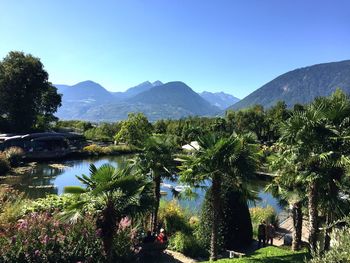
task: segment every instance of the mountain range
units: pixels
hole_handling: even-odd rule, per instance
[[[345,61],[326,63],[314,65],[294,70],[281,75],[261,87],[229,108],[236,110],[246,108],[255,104],[263,105],[266,109],[272,106],[278,101],[285,101],[288,107],[292,107],[295,103],[304,104],[311,102],[315,97],[322,96],[328,96],[338,88],[340,88],[348,94],[350,94],[350,60],[345,60]]]
[[[160,81],[156,81],[152,83],[148,81],[142,83],[123,92],[110,92],[99,84],[90,80],[81,82],[72,86],[59,84],[55,85],[62,96],[62,107],[59,108],[57,115],[60,119],[76,119],[94,121],[114,121],[126,119],[129,112],[142,112],[152,121],[163,118],[176,119],[188,116],[213,116],[218,114],[229,105],[234,103],[238,100],[231,95],[223,93],[216,93],[204,92],[200,94],[196,93],[188,86],[184,83],[179,81],[169,82],[164,84]]]
[[[59,93],[63,94],[62,107],[58,109],[57,116],[61,119],[77,119],[93,121],[115,121],[125,119],[129,112],[142,112],[152,121],[162,118],[176,119],[192,115],[207,116],[223,115],[225,109],[243,109],[258,103],[268,109],[278,101],[284,101],[290,107],[297,103],[304,104],[311,102],[317,96],[328,96],[339,88],[350,94],[350,60],[343,61],[319,64],[293,70],[279,76],[240,100],[231,95],[221,92],[215,93],[207,92],[197,93],[184,83],[179,81],[168,82],[164,84],[159,81],[152,82],[146,81],[123,92],[110,92],[100,85],[92,81],[84,81],[72,86],[64,85],[55,85]]]

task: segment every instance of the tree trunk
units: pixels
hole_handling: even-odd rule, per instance
[[[293,235],[292,246],[292,250],[295,251],[299,250],[301,247],[302,229],[302,225],[303,219],[301,201],[294,203],[292,209],[293,229]]]
[[[331,222],[330,218],[331,218],[330,212],[328,212],[326,218],[325,231],[324,242],[324,246],[323,248],[324,252],[330,249],[330,242],[331,240],[330,235],[331,229],[329,227],[330,222]]]
[[[213,212],[212,217],[212,227],[211,231],[210,250],[210,260],[215,261],[217,260],[218,252],[218,233],[220,221],[220,208],[221,200],[220,196],[221,192],[221,179],[219,175],[214,175],[213,179],[212,180],[212,208]]]
[[[106,253],[107,258],[108,262],[113,262],[113,239],[114,235],[117,230],[117,221],[116,212],[114,208],[113,204],[108,204],[106,208],[103,210],[102,215],[102,219],[100,225],[102,232],[101,234],[105,253]]]
[[[158,230],[158,213],[160,202],[160,196],[161,198],[160,191],[160,187],[161,179],[159,175],[155,173],[154,174],[153,180],[154,184],[154,191],[155,203],[156,201],[155,206],[152,216],[152,229],[155,234]]]
[[[316,182],[313,181],[309,186],[308,193],[308,197],[309,223],[309,241],[310,251],[316,252],[317,248],[317,240],[318,224],[317,219],[318,221],[317,197],[317,189]]]

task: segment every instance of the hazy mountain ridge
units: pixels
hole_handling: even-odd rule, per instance
[[[139,103],[161,105],[169,105],[187,110],[195,115],[211,115],[215,113],[219,112],[219,108],[215,107],[205,100],[184,83],[179,81],[175,81],[173,82],[169,82],[163,85],[157,86],[152,88],[133,97],[126,101],[133,103]]]
[[[338,88],[340,88],[350,95],[350,60],[343,61],[318,64],[294,70],[281,75],[256,90],[229,108],[236,109],[246,108],[255,104],[260,104],[267,108],[273,106],[276,102],[281,100],[285,101],[288,107],[292,107],[295,103],[305,104],[311,102],[315,97],[322,96],[328,96]]]
[[[148,81],[142,83],[123,92],[109,92],[100,85],[91,81],[84,81],[72,86],[64,85],[57,85],[58,91],[63,94],[63,106],[57,111],[57,116],[62,119],[77,119],[95,121],[114,121],[127,118],[128,112],[142,112],[146,114],[150,120],[156,120],[162,118],[172,118],[176,119],[192,115],[209,116],[213,116],[220,112],[219,108],[212,105],[207,101],[182,82],[171,82],[164,84],[160,81],[156,81],[152,83]],[[92,94],[94,89],[96,89],[96,97]]]
[[[88,80],[89,81],[84,81],[76,84],[72,86],[64,85],[58,85],[58,91],[64,95],[62,98],[63,102],[68,101],[82,101],[101,102],[112,101],[114,98],[111,93],[99,84],[95,82]]]
[[[199,93],[199,95],[213,105],[214,105],[223,110],[239,101],[241,99],[239,99],[234,96],[233,95],[222,92],[214,92],[216,93],[204,91],[201,93]]]

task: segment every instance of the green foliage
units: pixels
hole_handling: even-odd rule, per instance
[[[120,131],[121,127],[121,123],[120,122],[117,122],[113,123],[102,123],[95,127],[85,130],[84,135],[87,139],[101,141],[113,141],[115,134],[116,134]]]
[[[172,136],[168,136],[159,134],[151,136],[145,140],[142,150],[137,159],[136,162],[138,170],[140,173],[145,175],[151,179],[153,183],[153,193],[155,200],[155,205],[152,213],[151,230],[156,231],[158,224],[157,216],[159,207],[160,197],[160,188],[161,180],[167,178],[173,179],[173,175],[175,174],[175,167],[174,154],[176,150],[175,143]]]
[[[118,230],[120,221],[126,217],[135,217],[140,214],[148,212],[153,206],[153,199],[151,191],[151,184],[142,176],[137,175],[131,165],[121,168],[116,168],[109,164],[105,164],[98,168],[91,164],[89,176],[85,175],[77,176],[79,180],[85,187],[72,186],[70,187],[65,187],[65,193],[71,193],[76,198],[74,203],[66,209],[66,217],[73,221],[83,216],[88,211],[93,211],[97,216],[96,223],[96,227],[101,233],[101,237],[103,241],[104,249],[109,261],[112,262],[115,256],[113,253],[113,240]]]
[[[60,120],[56,122],[55,127],[57,129],[67,129],[72,130],[76,132],[80,132],[82,133],[88,130],[93,128],[93,126],[91,122],[82,121],[78,120]]]
[[[130,113],[127,120],[121,122],[121,126],[120,130],[115,136],[115,140],[118,142],[122,142],[133,145],[138,146],[142,145],[142,144],[151,134],[152,130],[152,126],[148,121],[147,117],[143,114],[141,113]]]
[[[243,136],[238,136],[234,134],[229,137],[220,137],[214,133],[199,139],[199,149],[195,151],[190,155],[185,155],[181,156],[183,162],[181,167],[180,180],[181,180],[193,186],[197,186],[209,179],[212,183],[211,188],[210,208],[212,212],[210,217],[211,225],[211,239],[215,241],[211,242],[211,258],[216,259],[219,246],[219,225],[222,218],[220,209],[222,201],[222,187],[223,183],[230,185],[234,191],[243,188],[248,179],[252,177],[256,166],[256,147],[253,143],[253,138],[250,134]]]
[[[102,249],[101,239],[95,234],[95,225],[93,219],[87,215],[84,220],[74,224],[67,224],[56,219],[47,213],[34,213],[28,215],[22,219],[15,225],[8,229],[5,235],[1,235],[0,240],[0,261],[12,263],[19,262],[105,262],[106,259]]]
[[[184,233],[190,233],[192,229],[189,223],[189,216],[184,209],[179,204],[176,200],[168,201],[161,200],[159,210],[159,221],[162,222],[168,234],[172,234],[176,232],[180,231]]]
[[[332,234],[332,236],[334,239],[334,244],[332,248],[328,251],[324,252],[317,252],[314,256],[313,254],[313,259],[308,262],[313,263],[318,263],[341,262],[350,262],[350,227],[348,226],[341,229],[335,229]]]
[[[17,218],[18,220],[22,214],[22,209],[23,207],[26,203],[24,199],[22,194],[18,191],[13,189],[13,188],[6,186],[0,186],[0,230],[7,227],[7,225],[16,222]]]
[[[270,246],[255,251],[254,253],[248,256],[242,258],[228,259],[223,259],[216,261],[219,263],[297,263],[304,262],[310,255],[305,251],[293,252],[287,249]],[[209,262],[202,262],[204,263],[210,263]]]
[[[193,257],[207,257],[208,253],[206,249],[202,247],[200,243],[198,241],[193,235],[184,233],[182,232],[177,232],[172,236],[169,241],[169,249],[185,254],[186,256]]]
[[[5,174],[11,169],[10,164],[7,158],[4,153],[1,153],[0,151],[0,175],[4,175]]]
[[[44,123],[48,123],[56,119],[53,115],[61,104],[61,96],[57,94],[57,90],[48,80],[48,75],[39,59],[21,52],[17,52],[11,51],[0,63],[0,95],[1,99],[0,110],[0,116],[5,116],[3,120],[8,131],[21,132],[26,131],[44,126]],[[38,123],[40,127],[35,127]]]
[[[136,260],[136,256],[133,249],[134,249],[134,245],[138,243],[136,239],[135,232],[136,234],[136,229],[132,228],[131,225],[127,225],[129,226],[121,226],[117,232],[113,240],[113,250],[115,262],[135,262]]]
[[[248,210],[250,210],[251,220],[252,218],[253,230],[254,234],[257,238],[257,233],[258,225],[263,221],[267,222],[265,223],[270,223],[277,227],[278,225],[278,217],[273,207],[269,206],[265,207],[253,207]]]
[[[47,195],[46,197],[37,199],[33,201],[29,202],[22,207],[22,212],[23,214],[27,214],[36,212],[38,213],[47,212],[54,213],[52,212],[62,211],[71,205],[74,201],[71,195]]]
[[[138,151],[140,150],[136,147],[132,145],[121,145],[103,146],[99,146],[95,144],[91,144],[83,148],[83,152],[87,153],[89,155],[99,156],[108,155],[113,155],[126,154],[133,153]]]
[[[21,162],[24,155],[24,152],[22,148],[18,147],[10,147],[3,152],[7,159],[10,163],[11,166],[17,166]]]
[[[348,96],[339,89],[328,98],[316,98],[311,104],[306,106],[302,111],[293,112],[290,118],[281,124],[281,138],[282,146],[280,149],[278,161],[282,164],[279,168],[279,174],[285,173],[284,180],[288,177],[293,178],[292,186],[300,191],[307,189],[310,228],[309,244],[312,250],[316,250],[316,235],[318,227],[318,216],[322,211],[329,221],[334,221],[348,212],[348,201],[341,198],[339,194],[342,190],[346,192],[350,189],[348,173],[347,171],[350,166],[350,123],[349,119],[350,111],[350,100]],[[299,187],[296,186],[299,181]]]

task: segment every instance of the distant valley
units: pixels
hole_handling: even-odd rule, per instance
[[[62,100],[62,107],[59,108],[57,115],[60,119],[76,119],[92,121],[114,121],[126,119],[129,112],[142,112],[152,121],[163,118],[177,119],[189,116],[214,116],[219,114],[230,105],[236,103],[239,99],[231,95],[222,92],[216,93],[207,92],[197,93],[184,83],[179,81],[169,82],[164,84],[160,81],[156,81],[152,83],[148,81],[142,83],[123,92],[110,92],[96,82],[90,81],[84,81],[72,86],[56,84],[59,93],[63,95]]]

